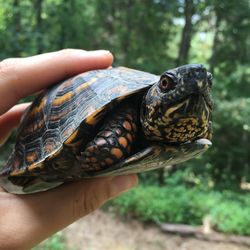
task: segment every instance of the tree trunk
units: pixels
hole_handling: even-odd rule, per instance
[[[14,57],[16,57],[20,56],[21,48],[20,42],[21,24],[21,17],[20,8],[20,4],[19,0],[14,0],[13,3],[13,22],[13,26],[12,43],[12,53]]]
[[[217,14],[216,18],[215,29],[214,40],[213,38],[212,52],[211,56],[209,60],[209,70],[213,75],[214,71],[214,68],[216,64],[217,57],[217,53],[219,41],[219,32],[220,20],[221,20],[219,16]]]
[[[130,63],[130,46],[131,40],[132,26],[130,13],[132,4],[133,4],[131,0],[127,0],[126,2],[125,0],[121,7],[127,11],[124,11],[124,17],[123,24],[125,28],[125,32],[123,34],[123,39],[121,40],[122,52],[124,56],[123,64],[125,65],[129,65]]]
[[[176,65],[178,66],[184,64],[186,64],[188,61],[188,57],[190,46],[192,34],[192,18],[194,11],[194,7],[193,0],[185,0],[185,8],[184,12],[185,16],[185,23],[182,33],[181,41],[179,49],[178,57],[176,61]]]

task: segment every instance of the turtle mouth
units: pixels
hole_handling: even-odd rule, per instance
[[[206,93],[202,94],[202,96],[210,110],[213,110],[213,107],[214,105],[210,95],[208,92],[204,92]]]

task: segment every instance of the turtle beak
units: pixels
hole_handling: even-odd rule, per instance
[[[193,73],[195,81],[194,79],[194,81],[191,80],[191,84],[190,85],[193,91],[194,91],[194,95],[197,95],[204,99],[206,103],[210,110],[214,109],[213,108],[213,102],[211,96],[212,79],[212,75],[209,71],[208,73],[205,68],[199,68]]]
[[[202,92],[202,96],[204,99],[206,103],[210,109],[211,110],[212,110],[214,105],[213,102],[211,95],[212,81],[213,76],[212,75],[210,72],[207,72],[206,83],[206,87],[204,88]]]
[[[193,91],[199,94],[203,94],[203,92],[205,92],[208,86],[207,76],[207,72],[205,68],[201,67],[202,68],[198,68],[194,71],[192,76],[190,80],[190,85],[192,89],[193,87]]]

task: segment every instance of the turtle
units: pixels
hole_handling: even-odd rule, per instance
[[[0,185],[8,192],[19,194],[33,193],[47,190],[68,182],[86,178],[137,173],[184,162],[206,151],[211,146],[212,128],[211,115],[213,107],[211,91],[212,87],[212,76],[202,64],[188,64],[173,69],[167,70],[161,75],[157,75],[134,69],[123,67],[118,67],[88,71],[72,77],[50,87],[38,95],[25,113],[19,126],[13,151],[6,163],[0,171]]]

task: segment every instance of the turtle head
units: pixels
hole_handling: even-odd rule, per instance
[[[158,140],[173,143],[183,143],[189,141],[193,141],[200,138],[210,138],[211,121],[210,120],[213,103],[211,98],[212,76],[202,64],[189,64],[164,72],[160,77],[159,81],[152,86],[145,95],[142,102],[141,113],[141,122],[143,131],[146,137],[153,140]]]

